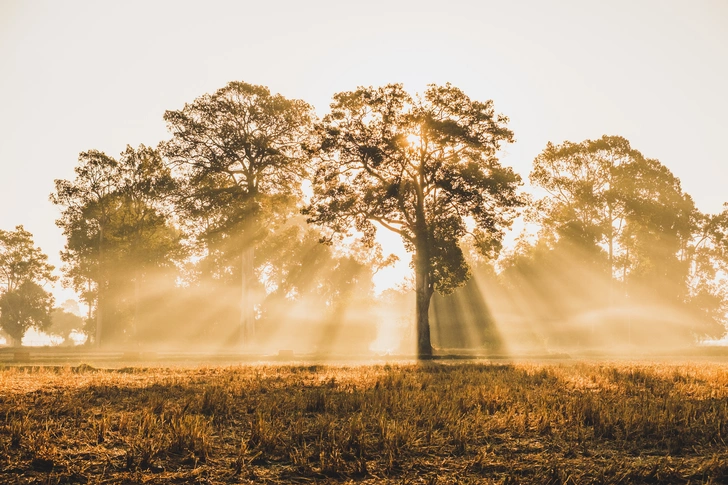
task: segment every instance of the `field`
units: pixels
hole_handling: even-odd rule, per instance
[[[92,367],[0,367],[0,483],[439,483],[727,483],[728,477],[728,365],[716,363],[650,364],[636,363],[452,363],[436,361],[417,364],[346,366],[324,365],[296,366],[288,365],[96,369]]]

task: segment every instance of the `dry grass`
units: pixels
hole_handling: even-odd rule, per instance
[[[0,483],[304,483],[348,482],[385,483],[727,483],[728,475],[728,366],[721,364],[473,364],[430,362],[422,364],[351,367],[319,366],[288,366],[96,370],[88,366],[57,368],[10,367],[0,370]]]

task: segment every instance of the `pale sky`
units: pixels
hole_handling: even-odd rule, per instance
[[[548,142],[579,141],[608,134],[625,136],[643,155],[658,159],[676,174],[702,211],[717,212],[728,199],[728,157],[725,146],[728,123],[728,0],[492,1],[243,1],[231,2],[133,1],[60,1],[0,0],[0,228],[9,230],[22,223],[58,268],[64,239],[54,222],[60,212],[47,200],[55,178],[72,178],[79,152],[96,148],[116,157],[127,145],[154,145],[168,137],[162,114],[234,80],[265,85],[287,97],[305,99],[324,115],[334,93],[362,86],[401,82],[414,92],[429,84],[451,82],[475,100],[493,99],[496,110],[508,116],[517,142],[507,147],[503,161],[527,178],[532,161]],[[57,290],[58,303],[73,294]]]

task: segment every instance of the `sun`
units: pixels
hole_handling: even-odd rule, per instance
[[[421,141],[421,137],[418,135],[414,134],[410,134],[405,137],[409,146],[414,147],[420,145]]]

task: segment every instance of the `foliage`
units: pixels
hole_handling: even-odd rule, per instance
[[[232,82],[210,95],[204,95],[177,111],[167,111],[164,117],[173,136],[164,146],[164,152],[176,170],[181,187],[178,198],[178,207],[185,216],[187,226],[202,245],[199,252],[203,258],[198,267],[207,283],[225,287],[240,285],[240,338],[248,344],[255,334],[255,307],[260,286],[255,276],[260,259],[255,254],[255,248],[277,225],[293,213],[301,197],[301,183],[305,175],[308,158],[305,148],[310,142],[310,127],[314,116],[311,106],[300,100],[289,100],[278,94],[272,96],[268,88],[240,82]]]
[[[46,332],[51,335],[54,335],[63,338],[63,345],[74,345],[74,342],[70,338],[71,333],[75,331],[80,332],[84,330],[84,319],[76,315],[61,308],[54,308],[50,314],[51,324],[46,328]]]
[[[431,85],[420,95],[409,95],[399,83],[335,94],[330,113],[318,123],[311,106],[245,82],[234,82],[163,115],[172,136],[157,149],[128,147],[117,160],[93,149],[80,154],[74,180],[57,180],[51,200],[63,209],[58,223],[67,239],[63,254],[65,282],[74,288],[91,309],[85,330],[98,342],[155,340],[184,327],[197,338],[253,344],[256,327],[267,326],[268,337],[281,330],[280,322],[293,319],[315,321],[333,335],[344,320],[374,320],[373,304],[372,275],[389,263],[374,240],[380,226],[400,235],[413,260],[418,355],[431,356],[430,303],[437,292],[437,343],[444,345],[500,346],[493,323],[498,317],[482,296],[508,300],[507,311],[557,328],[599,315],[632,329],[632,307],[663,308],[688,324],[685,340],[723,334],[728,312],[728,209],[716,215],[701,214],[674,174],[657,160],[647,158],[619,136],[547,145],[534,161],[530,182],[547,195],[536,201],[517,193],[521,178],[497,159],[501,145],[514,141],[506,117],[495,113],[492,101],[477,102],[452,85]],[[13,256],[30,236],[20,228],[0,234],[0,276],[0,288],[9,293],[22,285],[22,273],[37,282],[49,278],[51,268],[32,244],[23,257]],[[537,241],[523,240],[498,263],[499,277],[492,273],[505,233],[520,207],[527,205],[528,221],[539,226]],[[471,280],[474,260],[488,275],[486,289]],[[303,227],[299,211],[320,228]],[[357,246],[343,244],[354,233],[361,238]],[[464,318],[479,328],[465,332]],[[314,196],[308,201],[307,183],[311,182]]]
[[[179,232],[170,224],[168,198],[175,189],[175,184],[168,169],[155,149],[141,145],[137,150],[127,147],[118,160],[94,150],[80,153],[74,181],[56,180],[56,190],[51,196],[51,202],[64,208],[58,223],[67,239],[65,250],[61,253],[67,280],[89,305],[95,307],[96,343],[118,340],[133,333],[132,325],[138,325],[138,309],[143,287],[160,283],[156,278],[159,273],[170,273],[175,267],[173,262],[183,256]],[[173,286],[174,276],[170,275],[167,284]]]
[[[618,270],[646,270],[649,249],[662,250],[675,256],[676,252],[674,240],[689,238],[691,218],[694,210],[692,200],[682,192],[679,182],[666,167],[655,160],[647,159],[622,137],[604,136],[597,140],[586,140],[580,143],[565,142],[560,145],[549,144],[536,159],[530,177],[532,183],[549,194],[536,203],[532,219],[541,225],[543,236],[552,241],[565,238],[591,252],[606,252],[612,275],[616,275]],[[630,260],[626,252],[643,252]],[[655,237],[669,240],[657,241]]]
[[[684,301],[687,296],[686,280],[688,269],[684,252],[696,228],[697,211],[691,197],[682,191],[679,180],[666,167],[656,160],[647,159],[636,165],[626,167],[627,178],[633,182],[625,199],[627,211],[625,230],[621,242],[626,252],[622,271],[633,283],[644,286],[652,286],[652,294],[676,301]]]
[[[529,219],[540,226],[538,244],[521,246],[510,261],[505,262],[504,276],[510,285],[520,284],[536,290],[551,307],[565,298],[557,294],[548,296],[551,290],[564,293],[564,285],[549,283],[549,279],[570,279],[568,272],[584,275],[579,279],[592,283],[568,289],[568,294],[582,296],[578,309],[583,311],[616,305],[661,304],[682,313],[693,313],[692,332],[694,336],[721,335],[724,330],[716,300],[716,288],[710,284],[703,269],[709,251],[705,247],[713,237],[706,218],[697,211],[691,197],[683,192],[679,180],[659,161],[646,158],[621,137],[605,136],[597,140],[586,140],[580,143],[565,142],[560,145],[549,144],[535,160],[531,176],[532,183],[549,194],[535,203]],[[567,319],[577,310],[573,308],[557,310],[549,318]],[[603,289],[605,295],[582,295],[584,288],[590,286]],[[606,265],[606,274],[600,269]]]
[[[697,316],[715,330],[703,333],[709,334],[720,335],[726,325],[726,320],[728,313],[728,203],[720,214],[713,215],[701,215],[697,223],[699,228],[694,234],[688,250],[688,261],[690,265],[689,276],[689,305],[697,311]]]
[[[21,226],[17,226],[14,231],[0,230],[0,327],[19,345],[28,328],[33,327],[43,330],[49,323],[49,313],[53,303],[53,297],[40,285],[56,280],[52,272],[54,267],[47,262],[47,256],[38,248],[34,246],[32,235]]]
[[[164,153],[175,168],[182,187],[178,203],[194,232],[205,244],[208,254],[220,259],[211,270],[218,278],[223,278],[243,248],[265,237],[266,230],[280,217],[289,213],[301,195],[301,182],[306,172],[307,157],[303,147],[308,143],[313,111],[309,105],[299,100],[289,100],[278,94],[272,95],[266,87],[239,82],[232,82],[213,94],[205,94],[178,111],[167,111],[164,117],[173,136],[164,146]]]
[[[18,289],[22,284],[28,281],[35,282],[51,282],[56,279],[52,274],[54,267],[47,262],[47,256],[38,248],[34,246],[31,233],[26,231],[21,224],[12,231],[0,230],[0,290],[11,291]]]
[[[61,216],[55,223],[62,229],[67,239],[65,250],[60,255],[65,264],[64,271],[67,281],[90,307],[97,297],[96,291],[104,278],[102,274],[102,252],[104,235],[103,231],[109,221],[110,204],[116,190],[118,161],[96,150],[80,153],[78,165],[74,169],[76,176],[74,180],[55,180],[55,191],[50,197],[51,202],[63,208]],[[96,286],[96,290],[91,289],[92,281]]]
[[[416,279],[418,335],[418,353],[424,356],[431,354],[428,313],[430,299],[434,291],[448,293],[468,279],[469,271],[459,244],[465,236],[472,236],[483,253],[497,253],[503,234],[521,200],[515,193],[520,180],[512,170],[501,166],[496,156],[502,142],[511,142],[514,135],[506,128],[507,118],[494,113],[491,101],[483,102],[473,101],[456,87],[431,85],[422,96],[412,97],[398,84],[376,88],[360,88],[355,91],[336,94],[331,109],[318,128],[321,139],[320,158],[313,181],[314,197],[306,211],[309,221],[329,227],[336,233],[345,234],[352,229],[360,230],[366,243],[373,243],[377,224],[400,235],[407,249],[412,253]]]
[[[54,301],[52,295],[39,285],[31,280],[26,280],[14,289],[3,292],[0,296],[0,326],[13,340],[16,344],[20,344],[27,330],[32,327],[42,331],[51,325],[51,313]]]

